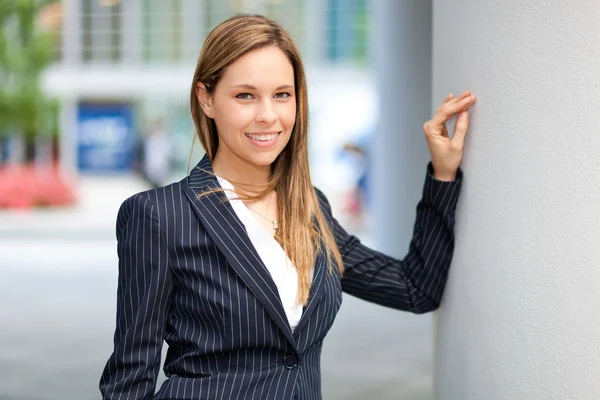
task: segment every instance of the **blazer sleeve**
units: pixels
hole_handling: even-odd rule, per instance
[[[332,215],[330,205],[323,194],[317,191],[330,222],[334,237],[342,256],[345,270],[341,282],[343,291],[368,301],[401,310],[422,313],[434,310],[439,306],[447,278],[454,247],[454,224],[455,210],[462,182],[462,170],[458,171],[456,180],[452,182],[445,182],[434,179],[432,165],[429,163],[421,200],[418,203],[415,223],[408,253],[403,259],[396,259],[369,248],[361,243],[359,239],[347,233]]]
[[[163,338],[170,301],[172,278],[164,232],[163,233],[157,206],[153,204],[147,194],[142,193],[133,196],[125,201],[118,212],[116,229],[117,233],[118,277],[116,323],[114,338],[114,350],[106,364],[100,380],[100,390],[104,399],[115,399],[128,400],[153,398],[160,366]]]

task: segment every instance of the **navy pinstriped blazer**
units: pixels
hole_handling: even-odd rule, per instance
[[[126,200],[119,210],[116,229],[118,242],[119,272],[117,296],[117,315],[113,354],[109,358],[100,380],[100,388],[104,399],[160,399],[197,400],[201,399],[280,400],[294,399],[313,400],[321,399],[320,360],[323,339],[332,325],[342,300],[342,291],[385,306],[417,313],[429,312],[439,306],[453,251],[454,210],[458,199],[462,174],[460,170],[456,182],[441,182],[432,178],[429,165],[408,254],[403,260],[394,259],[366,247],[342,228],[332,216],[330,207],[324,195],[317,190],[320,202],[342,254],[345,270],[343,278],[335,271],[329,275],[324,255],[317,256],[309,301],[295,330],[291,331],[275,285],[230,204],[222,201],[217,194],[197,198],[204,190],[219,187],[216,178],[203,170],[213,172],[206,155],[189,176],[177,183],[137,194]],[[163,340],[169,344],[164,369],[167,379],[155,395],[156,378],[159,372]]]

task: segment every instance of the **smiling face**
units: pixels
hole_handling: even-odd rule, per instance
[[[296,117],[296,103],[294,81],[294,69],[287,56],[277,47],[266,47],[249,52],[227,67],[222,77],[211,94],[206,93],[203,83],[198,83],[197,92],[198,99],[205,114],[214,120],[218,132],[219,144],[213,163],[240,168],[246,166],[263,168],[270,167],[289,141]]]

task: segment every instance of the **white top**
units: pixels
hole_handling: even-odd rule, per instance
[[[217,176],[219,182],[226,194],[235,212],[244,225],[251,241],[269,272],[278,289],[279,295],[290,326],[293,332],[302,315],[303,307],[297,304],[298,286],[298,277],[296,269],[281,246],[275,239],[262,225],[245,205],[242,201],[238,199],[232,184],[223,178]]]

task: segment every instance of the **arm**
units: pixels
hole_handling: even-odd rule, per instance
[[[345,292],[368,301],[397,309],[420,313],[432,311],[439,306],[445,285],[454,247],[454,212],[459,195],[463,172],[458,171],[456,181],[444,182],[434,179],[431,164],[429,164],[421,201],[417,204],[417,214],[408,254],[403,260],[392,258],[365,246],[354,236],[347,233],[331,215],[331,208],[324,195],[317,191],[326,215],[330,220],[333,234],[342,256],[345,270],[342,280],[342,288]]]
[[[151,399],[154,394],[156,381],[160,366],[163,337],[169,307],[172,281],[164,233],[161,229],[157,208],[146,195],[142,193],[127,199],[120,208],[117,218],[117,251],[119,259],[119,271],[117,295],[117,309],[116,328],[114,338],[114,351],[107,362],[100,381],[100,389],[104,399]]]

